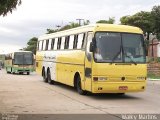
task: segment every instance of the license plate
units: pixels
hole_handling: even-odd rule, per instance
[[[128,86],[119,86],[119,90],[128,90]]]

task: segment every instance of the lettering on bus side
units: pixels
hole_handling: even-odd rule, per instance
[[[85,76],[87,77],[91,77],[91,68],[85,68]]]

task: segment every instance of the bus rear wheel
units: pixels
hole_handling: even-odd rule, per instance
[[[55,83],[51,78],[50,70],[48,70],[47,75],[48,83],[50,84],[54,84]]]
[[[27,75],[30,75],[30,72],[27,72]]]
[[[43,81],[47,83],[48,81],[47,77],[45,73],[45,70],[43,70]]]
[[[81,83],[81,79],[79,75],[77,78],[77,85],[76,83],[77,92],[81,95],[86,95],[87,93],[87,91],[82,90]]]

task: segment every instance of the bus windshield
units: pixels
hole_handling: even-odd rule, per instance
[[[119,63],[140,63],[145,63],[146,59],[144,48],[144,46],[143,35],[139,34],[127,33],[121,33],[103,32],[97,32],[95,36],[96,40],[96,48],[94,54],[94,58],[96,62],[100,62]]]
[[[26,53],[28,52],[24,53],[19,52],[15,53],[14,58],[14,64],[19,65],[32,65],[33,63],[33,54],[31,53]]]

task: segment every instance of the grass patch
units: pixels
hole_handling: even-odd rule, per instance
[[[147,76],[148,78],[155,79],[160,79],[160,75],[157,75],[153,73],[148,73]]]

